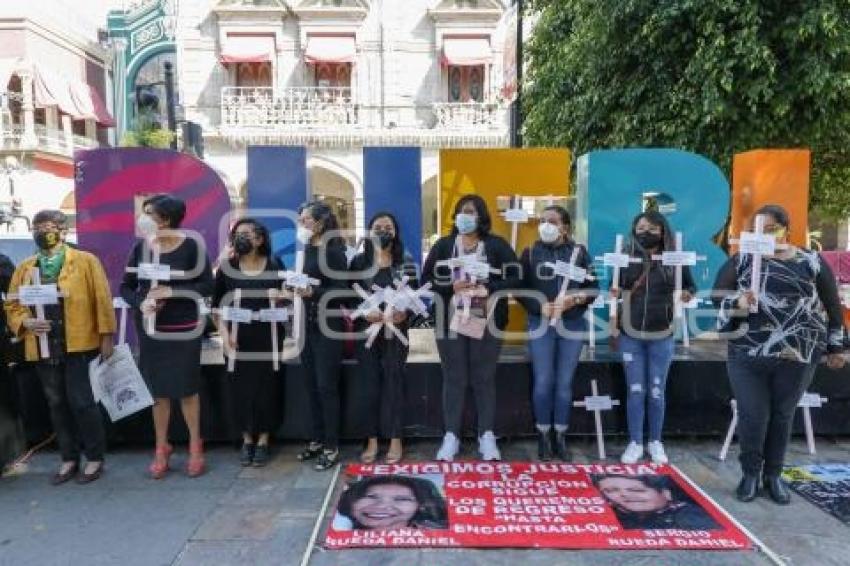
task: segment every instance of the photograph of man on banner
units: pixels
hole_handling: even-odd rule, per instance
[[[720,528],[717,522],[710,516],[667,476],[657,475],[637,475],[631,476],[611,474],[591,476],[593,483],[610,504],[624,530],[649,530],[664,529],[689,530],[715,530]]]

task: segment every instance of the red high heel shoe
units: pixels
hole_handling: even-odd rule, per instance
[[[149,472],[152,478],[157,480],[163,478],[169,470],[169,459],[173,452],[173,448],[169,443],[161,446],[156,446],[154,458],[149,467]]]
[[[194,478],[202,475],[205,471],[205,461],[202,441],[198,441],[198,444],[190,444],[189,457],[186,467],[186,472],[189,477]]]

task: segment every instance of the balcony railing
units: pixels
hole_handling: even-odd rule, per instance
[[[281,89],[274,89],[270,87],[224,87],[221,94],[222,128],[272,129],[289,126],[321,128],[358,125],[358,107],[352,100],[350,88],[332,87],[301,87]]]
[[[25,150],[39,150],[69,156],[73,156],[75,150],[98,148],[100,145],[98,141],[83,136],[73,135],[68,138],[63,130],[57,129],[50,129],[43,125],[36,124],[34,130],[34,137],[28,140],[22,127],[16,127],[0,132],[0,149]]]
[[[436,127],[448,129],[489,128],[497,129],[504,127],[504,106],[494,102],[465,102],[461,103],[437,103],[433,104],[434,113],[436,118]]]

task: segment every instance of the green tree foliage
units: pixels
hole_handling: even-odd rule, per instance
[[[528,73],[524,92],[525,138],[529,144],[569,146],[578,154],[600,148],[654,146],[675,147],[700,153],[717,162],[729,175],[732,154],[750,149],[808,147],[813,151],[812,206],[821,214],[833,218],[850,214],[850,0],[789,1],[785,0],[531,0],[530,13],[539,18],[527,48]]]

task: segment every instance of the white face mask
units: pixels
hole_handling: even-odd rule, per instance
[[[458,213],[455,218],[455,226],[460,234],[469,234],[475,231],[477,227],[477,219],[474,215],[463,213]]]
[[[142,237],[149,237],[155,234],[158,230],[158,225],[148,214],[143,214],[137,219],[136,226],[138,235]]]
[[[553,243],[560,237],[561,233],[560,229],[556,226],[548,222],[541,222],[538,228],[540,239],[545,243]]]
[[[312,230],[303,226],[298,226],[296,234],[297,239],[300,243],[305,245],[309,243],[314,234]]]

